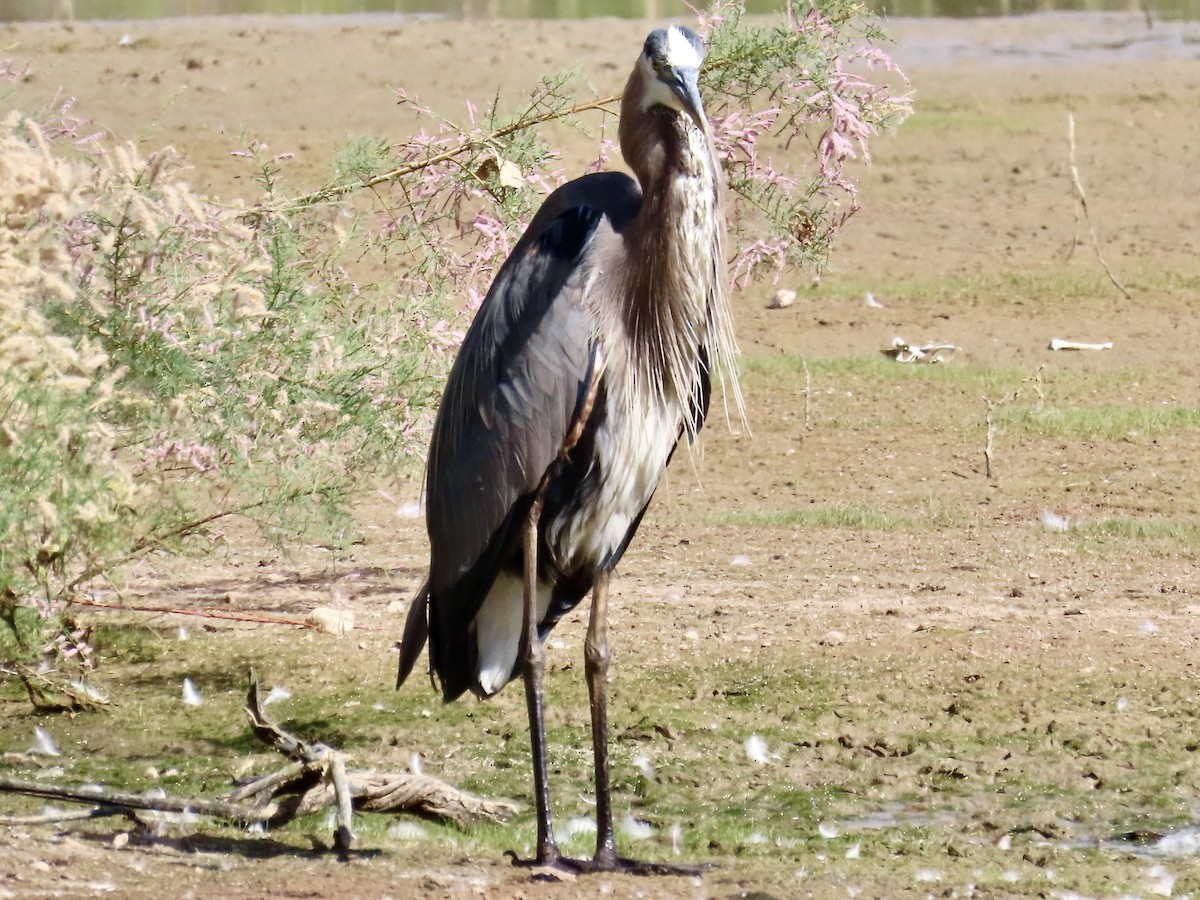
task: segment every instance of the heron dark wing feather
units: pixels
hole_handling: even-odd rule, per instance
[[[573,181],[550,196],[501,270],[467,334],[451,371],[431,442],[426,490],[427,520],[431,544],[428,614],[431,661],[449,698],[456,683],[473,676],[467,671],[452,671],[469,665],[466,634],[504,560],[512,553],[533,496],[559,452],[581,408],[597,357],[591,317],[584,305],[584,289],[590,273],[589,251],[599,230],[610,230],[637,214],[637,186],[626,176],[609,174]]]
[[[534,490],[561,446],[575,412],[580,386],[590,367],[591,329],[581,303],[579,273],[574,264],[600,218],[598,212],[576,209],[552,223],[539,240],[505,266],[466,337],[448,383],[431,445],[427,486],[428,523],[434,550],[430,577],[436,593],[450,588],[473,566],[519,497]]]

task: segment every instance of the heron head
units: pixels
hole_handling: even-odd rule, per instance
[[[686,27],[673,25],[666,28],[655,30],[647,37],[639,63],[646,84],[642,104],[644,110],[659,105],[684,113],[703,131],[707,126],[698,86],[699,71],[705,55],[703,43],[695,33]]]

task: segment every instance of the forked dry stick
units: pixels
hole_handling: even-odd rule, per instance
[[[1122,293],[1126,299],[1132,299],[1131,294],[1115,276],[1105,259],[1101,251],[1096,230],[1089,213],[1087,197],[1082,184],[1076,161],[1075,121],[1072,113],[1068,113],[1070,168],[1072,180],[1083,216],[1089,230],[1093,247],[1098,260],[1110,280]],[[1073,245],[1078,242],[1077,234]]]

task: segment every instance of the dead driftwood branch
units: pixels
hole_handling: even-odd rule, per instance
[[[346,769],[341,754],[324,744],[305,742],[283,730],[266,717],[259,702],[257,680],[252,672],[246,708],[254,733],[260,740],[295,761],[294,765],[238,788],[230,797],[245,801],[257,797],[271,799],[283,794],[292,795],[282,803],[281,814],[287,818],[338,804],[348,819],[347,801],[354,809],[381,812],[410,812],[462,826],[480,818],[503,822],[518,810],[514,803],[483,799],[462,791],[435,778],[415,773],[385,773]],[[340,772],[333,768],[337,759],[341,759]]]
[[[220,800],[157,796],[93,785],[67,786],[0,776],[0,791],[61,801],[92,804],[95,808],[82,815],[78,811],[48,812],[38,817],[20,817],[20,823],[65,821],[88,817],[128,814],[141,810],[202,815],[248,824],[282,825],[296,816],[336,806],[334,846],[343,857],[349,850],[353,839],[351,818],[353,810],[392,813],[406,812],[463,826],[481,818],[503,822],[518,810],[512,802],[482,799],[431,777],[413,773],[385,773],[347,769],[344,755],[326,744],[306,742],[283,730],[266,716],[260,703],[257,679],[252,671],[245,709],[255,736],[293,761],[283,768],[239,786]],[[0,824],[19,824],[17,817],[0,817]]]

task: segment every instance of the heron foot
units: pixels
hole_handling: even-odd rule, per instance
[[[612,873],[642,876],[697,877],[715,867],[710,864],[704,865],[659,863],[614,856],[597,857],[592,859],[575,859],[553,854],[544,858],[538,857],[523,859],[511,850],[504,853],[516,867],[542,871],[547,874],[560,873],[571,876],[600,873]]]

